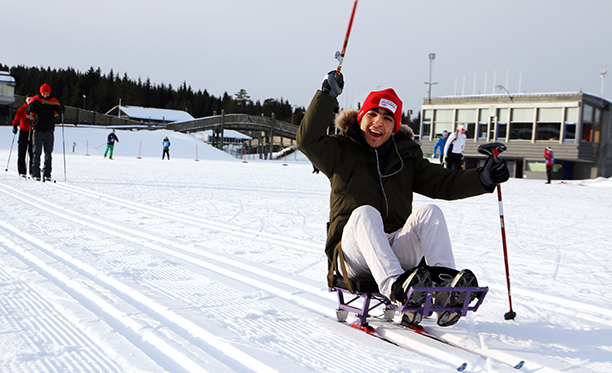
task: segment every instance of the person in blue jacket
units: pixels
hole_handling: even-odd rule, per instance
[[[438,149],[440,150],[439,159],[443,160],[444,156],[444,150],[447,139],[449,134],[448,131],[444,130],[442,134],[442,138],[441,136],[436,143],[433,151],[434,155],[434,158],[438,158]]]
[[[170,156],[169,152],[170,142],[168,138],[169,137],[165,137],[162,143],[163,147],[162,161],[167,154],[168,160],[170,160]]]

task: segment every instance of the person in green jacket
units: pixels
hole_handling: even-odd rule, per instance
[[[496,157],[490,157],[482,168],[466,170],[448,170],[424,159],[421,148],[414,140],[412,131],[407,125],[401,125],[402,102],[393,89],[370,92],[359,111],[352,109],[344,110],[335,119],[340,133],[328,136],[328,129],[338,110],[337,96],[341,93],[344,85],[343,75],[332,71],[325,77],[321,90],[316,93],[298,129],[297,138],[298,149],[303,152],[316,167],[329,178],[331,184],[330,211],[326,249],[328,260],[328,284],[332,286],[334,276],[341,276],[351,290],[349,279],[360,278],[374,278],[382,295],[399,304],[418,307],[425,301],[426,293],[414,293],[408,300],[406,293],[412,287],[449,286],[457,287],[478,286],[476,276],[469,270],[456,270],[449,234],[443,214],[439,207],[428,203],[412,211],[413,196],[415,192],[431,198],[454,200],[492,192],[497,184],[507,181],[510,175],[504,161]],[[462,304],[460,292],[438,292],[435,300],[437,305],[454,306]],[[438,325],[443,326],[454,325],[461,317],[457,313],[447,311],[438,313]],[[407,325],[417,325],[423,316],[417,312],[407,312],[402,315],[402,322]]]
[[[104,158],[106,158],[106,157],[110,150],[110,152],[109,159],[112,160],[113,159],[113,155],[114,147],[115,142],[119,142],[118,138],[115,133],[115,129],[113,129],[111,133],[108,135],[107,140],[107,146],[106,150],[104,154]]]

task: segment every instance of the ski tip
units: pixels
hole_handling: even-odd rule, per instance
[[[525,361],[521,361],[513,368],[517,369],[521,369],[524,365]]]
[[[460,367],[457,368],[457,371],[462,372],[467,368],[467,363],[463,363]]]

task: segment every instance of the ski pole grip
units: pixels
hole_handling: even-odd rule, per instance
[[[478,152],[485,155],[498,157],[500,153],[501,153],[507,149],[507,148],[503,143],[497,142],[492,142],[494,143],[489,143],[480,145],[478,149]]]

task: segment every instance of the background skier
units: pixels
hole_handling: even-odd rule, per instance
[[[465,133],[467,129],[466,124],[460,124],[457,128],[457,130],[450,135],[446,141],[444,152],[444,157],[446,164],[446,168],[453,170],[458,170],[462,169],[462,163],[465,149],[466,137]]]
[[[444,155],[445,155],[444,151],[446,142],[449,134],[448,131],[444,130],[441,137],[438,139],[434,147],[433,154],[434,152],[434,157],[438,157],[439,155],[440,163],[443,163]],[[437,152],[439,151],[440,153]]]
[[[424,302],[425,294],[413,294],[409,300],[405,294],[410,287],[439,285],[462,286],[477,286],[476,276],[469,270],[457,271],[448,232],[442,211],[436,205],[424,205],[412,211],[413,191],[432,198],[458,199],[494,191],[495,185],[508,180],[509,173],[504,161],[496,157],[490,157],[483,168],[460,171],[447,170],[424,159],[420,146],[414,141],[411,129],[407,126],[401,126],[402,102],[393,89],[371,92],[363,103],[360,111],[349,109],[340,113],[335,123],[342,129],[338,135],[327,135],[327,129],[338,107],[337,97],[342,91],[344,84],[342,75],[332,71],[325,78],[321,90],[316,93],[298,129],[297,138],[298,148],[331,180],[330,213],[326,251],[328,258],[328,281],[330,285],[335,274],[342,275],[348,284],[348,278],[374,278],[381,293],[393,301],[411,306],[419,306]],[[456,306],[460,295],[447,293],[436,294],[436,304],[444,306]],[[447,311],[438,314],[438,325],[449,326],[459,321],[459,314]],[[402,322],[408,325],[416,325],[422,320],[419,312],[407,312],[402,315]]]
[[[32,131],[33,131],[31,121],[26,113],[26,109],[34,96],[33,94],[27,94],[23,105],[17,111],[13,123],[13,133],[16,134],[19,128],[18,147],[18,156],[17,160],[18,172],[21,177],[26,177],[27,173],[32,174],[33,153],[32,138],[33,140]],[[27,169],[26,168],[26,153],[29,159]]]
[[[554,154],[551,147],[547,147],[544,151],[544,155],[546,167],[547,180],[546,184],[551,184],[552,177],[552,173],[554,162]]]
[[[170,160],[169,148],[171,144],[168,138],[169,137],[165,137],[162,143],[163,148],[162,161],[167,154],[168,160]]]
[[[114,145],[115,141],[119,142],[118,138],[115,133],[115,129],[113,129],[111,133],[108,135],[107,140],[107,146],[106,150],[104,154],[105,159],[107,155],[110,151],[109,157],[112,161],[113,157]]]
[[[54,144],[55,117],[59,116],[64,111],[64,107],[52,95],[50,86],[46,83],[41,86],[39,95],[33,97],[26,109],[26,113],[31,116],[33,131],[33,160],[31,173],[33,178],[38,181],[41,181],[40,158],[43,148],[45,153],[43,175],[44,180],[50,180],[52,169],[52,155]]]

